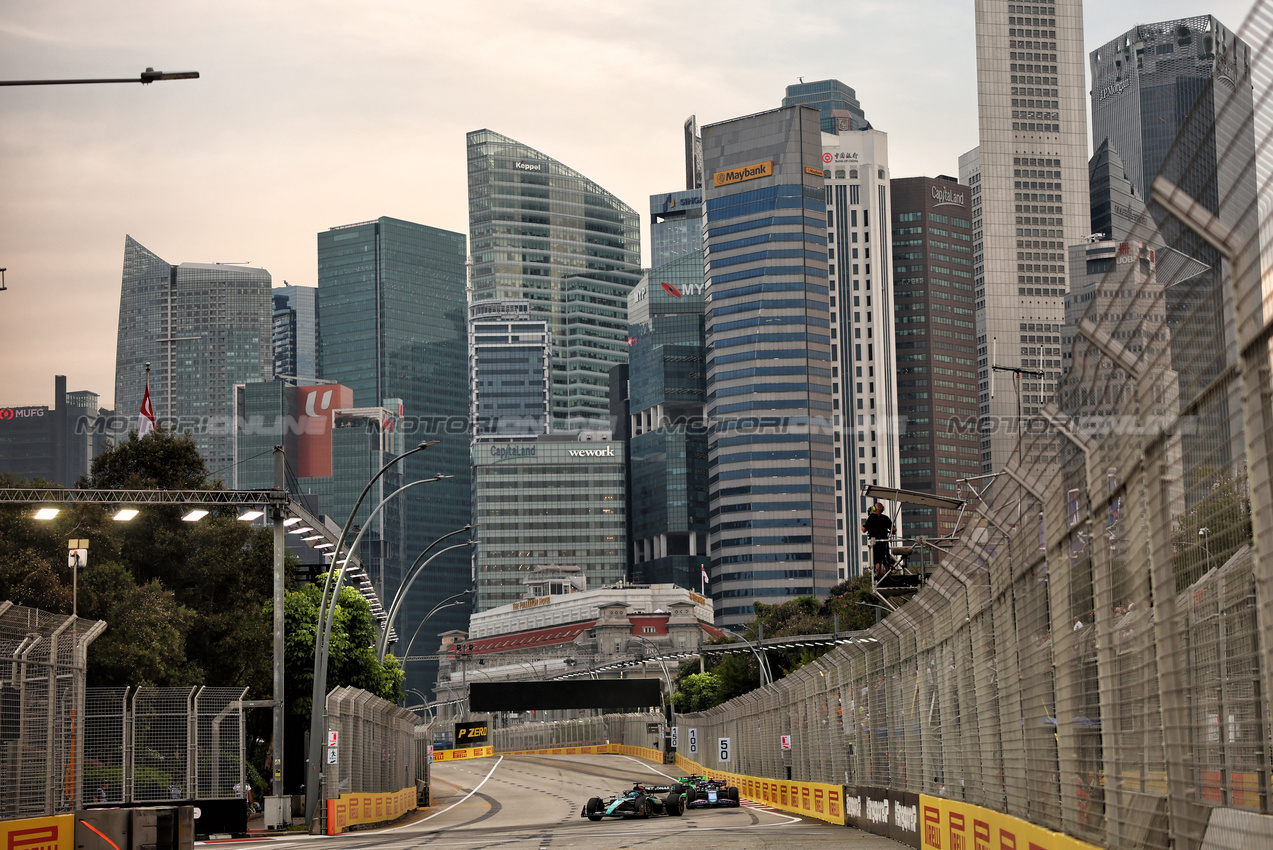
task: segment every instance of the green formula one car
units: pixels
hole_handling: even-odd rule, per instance
[[[680,816],[685,810],[685,799],[680,785],[646,786],[638,783],[631,790],[617,794],[605,800],[599,797],[590,798],[581,810],[581,816],[593,821],[601,821],[604,817],[647,818],[660,815]]]

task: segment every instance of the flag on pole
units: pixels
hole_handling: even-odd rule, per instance
[[[701,580],[703,588],[708,581],[708,576],[706,571],[705,566],[701,566]]]
[[[156,422],[149,390],[149,364],[147,364],[146,387],[140,410],[137,431],[139,440],[144,437],[155,428]]]

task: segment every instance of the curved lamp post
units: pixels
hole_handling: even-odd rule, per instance
[[[407,644],[406,649],[402,655],[402,660],[404,664],[407,659],[410,655],[410,650],[422,627],[434,613],[443,608],[464,604],[459,598],[474,592],[470,589],[449,597],[436,605],[423,618]]]
[[[367,482],[355,503],[343,527],[334,549],[333,570],[329,571],[320,603],[316,638],[311,709],[311,722],[308,761],[306,768],[306,799],[305,816],[306,824],[312,828],[321,790],[319,781],[324,740],[324,725],[328,645],[330,638],[330,621],[327,616],[329,603],[328,595],[332,582],[332,574],[339,565],[340,551],[359,508],[375,483],[393,466],[407,457],[435,445],[440,441],[423,441],[412,449],[392,458]],[[343,576],[343,569],[338,572],[335,594],[330,599],[331,619],[334,619],[335,602]]]
[[[667,693],[665,719],[667,723],[668,731],[667,748],[670,752],[670,740],[671,728],[674,723],[673,684],[667,668],[661,656],[662,654],[656,645],[647,639],[638,635],[631,636],[652,650],[655,654],[655,658],[658,662],[664,675],[667,687]]]
[[[390,607],[377,649],[378,660],[382,662],[387,649],[388,637],[396,617],[405,601],[409,590],[415,580],[424,570],[431,561],[442,554],[453,549],[460,548],[474,544],[474,540],[468,540],[464,542],[443,548],[434,553],[421,563],[414,566],[399,588]],[[440,537],[426,548],[425,553],[438,543],[452,536],[471,530],[474,526],[470,524]]]
[[[757,660],[760,673],[760,686],[763,687],[767,684],[772,683],[772,677],[769,671],[766,663],[757,649],[744,635],[736,632],[730,632],[732,636],[737,637],[743,641],[753,653]]]

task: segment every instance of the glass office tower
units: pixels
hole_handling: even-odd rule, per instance
[[[634,580],[644,583],[671,583],[694,590],[701,586],[701,572],[710,564],[707,555],[707,441],[704,416],[705,390],[704,290],[703,255],[700,249],[650,271],[629,297],[630,495]]]
[[[405,563],[385,564],[385,598],[391,601],[406,568],[434,540],[469,523],[471,506],[468,421],[467,310],[465,291],[465,239],[463,234],[384,217],[374,220],[335,228],[318,234],[319,371],[321,379],[338,382],[352,390],[354,408],[377,408],[388,399],[400,399],[403,418],[399,425],[410,447],[423,440],[440,440],[438,444],[405,460],[403,476],[407,482],[443,473],[452,479],[414,487],[402,495],[406,512]],[[418,581],[395,628],[411,633],[434,604],[471,586],[469,554],[457,549],[431,562],[427,581]],[[461,606],[441,609],[426,628],[437,633],[465,626],[468,609]],[[435,670],[411,669],[408,685],[424,690],[432,686]]]
[[[752,617],[754,601],[781,602],[798,595],[823,594],[836,583],[832,383],[826,216],[822,137],[817,109],[787,107],[703,127],[708,291],[706,322],[711,566],[710,588],[718,624],[738,625]]]
[[[312,382],[317,376],[317,288],[311,287],[285,285],[272,290],[273,304],[273,333],[274,377],[279,378],[294,378],[301,382]]]
[[[692,252],[701,252],[703,244],[703,191],[699,188],[650,196],[651,268],[662,266]]]
[[[531,317],[529,302],[523,299],[494,299],[473,304],[470,309],[470,357],[473,435],[475,440],[529,438],[548,432],[549,421],[549,384],[550,338],[546,322]]]
[[[269,380],[273,371],[271,277],[267,270],[236,265],[189,263],[170,265],[132,238],[126,236],[116,358],[116,409],[124,416],[138,415],[146,385],[146,363],[151,363],[150,390],[154,414],[181,432],[190,432],[213,478],[231,481],[234,462],[234,389],[235,385]]]
[[[529,301],[532,317],[547,323],[552,338],[551,385],[553,431],[608,430],[608,371],[627,359],[626,297],[640,277],[639,216],[634,210],[588,178],[539,151],[490,130],[476,130],[467,134],[473,301],[512,297]]]
[[[823,132],[833,133],[850,130],[862,130],[871,128],[857,99],[855,90],[838,80],[829,79],[807,83],[802,82],[786,87],[786,94],[782,101],[784,107],[802,105],[811,106],[818,109],[820,114],[820,125]]]

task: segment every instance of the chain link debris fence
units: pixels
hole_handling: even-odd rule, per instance
[[[101,632],[106,624],[60,614],[53,614],[0,601],[0,732],[0,819],[51,815],[72,811],[81,801],[85,705],[85,674],[87,647]]]
[[[326,699],[327,763],[324,767],[324,786],[326,799],[336,799],[342,794],[361,792],[393,792],[417,785],[417,779],[427,778],[427,761],[429,730],[417,714],[360,689],[339,686],[329,692]]]
[[[1154,182],[1149,207],[1115,246],[1092,286],[1070,292],[1073,339],[1060,388],[1049,402],[1027,412],[1013,459],[969,505],[971,518],[927,584],[894,615],[774,684],[702,713],[678,716],[682,755],[693,728],[701,764],[735,773],[911,791],[977,804],[1110,848],[1273,846],[1273,704],[1273,291],[1269,152],[1273,123],[1273,12],[1260,1],[1240,29],[1241,42],[1214,32],[1215,72]],[[503,732],[509,740],[562,743],[571,726]],[[600,730],[586,727],[580,741],[595,741]],[[623,727],[607,720],[610,738]]]

